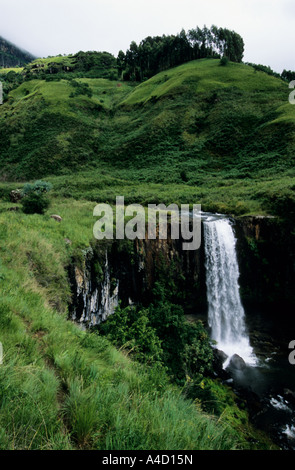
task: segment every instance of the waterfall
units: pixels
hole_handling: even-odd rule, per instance
[[[231,356],[238,354],[248,364],[254,365],[256,362],[249,340],[246,329],[245,320],[245,314],[241,301],[239,291],[239,270],[236,252],[236,241],[232,227],[229,220],[224,218],[215,218],[211,217],[204,221],[205,260],[208,309],[208,322],[211,329],[211,338],[217,342],[217,348],[223,351],[227,354],[228,358],[224,367],[228,365]]]

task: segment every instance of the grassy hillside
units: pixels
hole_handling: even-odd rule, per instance
[[[252,212],[271,213],[276,211],[278,206],[293,204],[295,107],[288,103],[289,90],[286,82],[243,64],[231,63],[223,67],[217,59],[205,59],[191,62],[162,73],[137,86],[131,83],[89,78],[26,81],[9,93],[8,100],[0,109],[1,168],[0,172],[2,180],[24,180],[50,176],[63,193],[93,200],[101,196],[98,190],[104,188],[103,196],[114,202],[116,190],[140,202],[146,201],[148,197],[169,202],[200,202],[207,208],[240,214]],[[77,183],[75,192],[69,182],[82,171],[88,182],[84,191]],[[55,175],[68,174],[64,179]],[[61,61],[71,59],[60,57]]]
[[[94,333],[86,332],[67,320],[67,305],[70,294],[67,278],[66,268],[75,250],[88,247],[92,225],[92,203],[65,201],[56,201],[51,210],[63,214],[63,224],[58,224],[48,216],[20,214],[7,211],[11,204],[2,204],[0,216],[1,285],[0,324],[0,340],[3,344],[4,354],[3,363],[0,367],[0,449],[85,449],[122,450],[141,449],[160,450],[260,448],[271,448],[271,444],[250,427],[246,411],[240,411],[232,398],[224,403],[222,416],[218,418],[203,412],[199,402],[194,403],[183,396],[181,389],[170,384],[164,372],[157,368],[144,366],[132,361],[123,350],[118,351],[103,337]],[[224,399],[224,390],[217,387],[216,399],[220,405]],[[70,237],[72,245],[65,243],[65,237]]]
[[[220,61],[217,59],[201,59],[199,60],[190,62],[167,71],[158,74],[146,82],[140,84],[132,94],[127,98],[123,104],[135,104],[144,103],[153,98],[158,99],[188,92],[190,93],[192,99],[197,95],[217,90],[235,87],[241,91],[249,93],[269,93],[278,92],[286,89],[286,84],[279,83],[277,78],[269,76],[261,72],[255,72],[253,68],[246,65],[231,62],[226,66],[220,66]]]
[[[82,330],[67,320],[70,291],[67,270],[73,256],[81,255],[92,239],[94,203],[98,201],[114,203],[117,195],[124,195],[126,203],[139,202],[145,205],[153,202],[202,203],[203,209],[242,215],[246,213],[276,213],[287,208],[294,209],[294,136],[295,110],[288,102],[289,91],[286,83],[245,65],[231,63],[225,67],[220,66],[219,60],[199,60],[164,72],[141,84],[74,75],[43,77],[41,73],[17,86],[11,73],[12,88],[0,110],[0,289],[0,339],[4,348],[4,359],[0,369],[0,449],[7,449],[203,449],[272,448],[272,444],[249,425],[247,412],[237,406],[236,399],[228,389],[209,379],[194,385],[206,390],[221,411],[219,417],[209,414],[200,400],[185,399],[184,389],[171,384],[162,368],[143,366],[133,361],[124,350],[118,351],[105,337]],[[9,190],[22,187],[26,181],[43,178],[52,183],[51,206],[46,215],[26,215],[9,202]],[[51,68],[52,58],[35,62],[28,67],[29,71]],[[52,212],[63,217],[61,225],[49,217]],[[63,57],[52,61],[64,66],[71,58]]]
[[[21,73],[23,71],[23,67],[17,67],[13,68],[13,67],[11,68],[0,68],[0,75],[4,76],[5,75],[12,71],[13,72],[17,73]]]
[[[116,59],[112,54],[105,52],[97,52],[93,51],[83,52],[81,51],[74,55],[64,56],[60,55],[55,57],[50,57],[41,59],[37,59],[25,67],[24,72],[27,78],[31,78],[35,76],[39,78],[56,79],[64,75],[68,77],[86,76],[90,78],[107,78],[116,79],[118,76]]]

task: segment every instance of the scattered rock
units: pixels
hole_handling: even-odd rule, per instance
[[[10,193],[10,201],[14,203],[20,202],[19,201],[23,198],[22,193],[20,189],[15,189],[17,190],[12,190]]]
[[[245,369],[246,365],[246,364],[243,358],[236,354],[234,354],[231,358],[229,363],[229,367],[231,367],[237,370],[241,370]]]
[[[66,244],[69,245],[73,244],[72,243],[71,240],[70,240],[67,238],[64,239]]]
[[[11,207],[7,210],[11,211],[15,211],[13,212],[19,211],[20,208],[17,206],[13,206],[15,207]]]
[[[233,382],[233,378],[230,378],[226,380],[223,382],[227,384],[232,384]]]
[[[215,368],[220,369],[222,369],[223,364],[226,360],[228,357],[223,351],[214,348],[213,351],[213,355]]]
[[[222,360],[222,365],[225,362],[228,357],[228,356],[224,351],[217,349],[215,349],[215,353],[217,357],[218,357],[221,362]]]
[[[52,218],[57,221],[60,222],[62,221],[62,217],[58,215],[51,215],[51,219]]]
[[[228,379],[228,370],[227,372],[224,368],[223,370],[223,365],[226,360],[229,357],[222,351],[214,348],[213,351],[213,367],[214,371],[218,377],[224,380]]]

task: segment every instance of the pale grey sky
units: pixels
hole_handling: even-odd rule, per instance
[[[245,44],[244,61],[268,65],[278,72],[287,69],[295,70],[295,64],[293,48],[295,26],[295,0],[119,0],[0,0],[0,35],[37,56],[44,57],[50,55],[74,53],[80,50],[94,50],[111,52],[116,56],[120,49],[126,51],[132,40],[139,42],[147,36],[177,34],[183,28],[187,30],[196,27],[216,25],[234,30],[243,37]]]

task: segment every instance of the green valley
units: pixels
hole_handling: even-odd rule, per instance
[[[82,284],[92,285],[87,276],[88,270],[99,285],[109,275],[110,290],[115,291],[115,273],[106,272],[110,245],[96,242],[93,237],[93,209],[98,202],[115,205],[117,196],[124,196],[126,204],[202,204],[202,211],[225,214],[238,220],[259,217],[279,221],[294,238],[295,196],[295,107],[288,102],[290,90],[284,77],[264,71],[262,67],[241,62],[242,44],[238,35],[211,27],[224,54],[198,47],[196,36],[190,33],[194,44],[182,64],[181,56],[172,58],[167,54],[165,63],[139,67],[131,53],[140,55],[134,44],[126,56],[91,52],[21,61],[20,67],[10,61],[0,72],[4,90],[4,102],[0,109],[0,339],[5,352],[0,367],[0,448],[4,450],[85,450],[180,450],[277,449],[271,437],[253,426],[246,400],[214,374],[214,359],[209,336],[203,321],[187,322],[184,310],[186,272],[177,272],[176,248],[164,247],[173,257],[168,262],[158,254],[150,305],[119,305],[111,318],[97,328],[84,329],[70,318],[70,310],[76,299],[70,270]],[[40,196],[48,201],[41,213],[25,211],[26,185],[42,180],[49,190]],[[268,254],[263,257],[264,241],[260,243],[257,223],[255,238],[247,232],[243,256],[247,259],[248,251],[265,266]],[[128,258],[132,268],[144,250],[122,241],[116,252]],[[89,267],[87,255],[100,252]],[[200,289],[200,279],[195,277],[192,289]],[[140,44],[144,53],[149,49],[149,40]],[[203,264],[202,254],[194,264]],[[146,254],[147,266],[152,255]],[[233,49],[233,37],[238,45]]]
[[[35,80],[26,81],[10,93],[7,102],[1,107],[0,130],[2,146],[2,181],[49,177],[53,182],[58,174],[56,187],[62,188],[63,174],[67,174],[66,181],[71,180],[71,174],[83,171],[84,178],[89,168],[87,191],[80,191],[79,197],[96,201],[101,193],[98,189],[103,185],[104,197],[113,202],[119,186],[133,187],[130,197],[136,202],[147,202],[147,196],[156,199],[160,196],[166,203],[165,192],[175,192],[173,198],[177,202],[196,201],[203,204],[207,211],[214,205],[221,205],[220,211],[233,213],[270,212],[279,198],[293,200],[293,166],[295,109],[288,103],[289,90],[286,82],[258,71],[247,65],[232,63],[222,68],[217,59],[203,59],[185,64],[160,74],[137,86],[132,83],[86,78],[53,81]],[[69,184],[69,196],[74,195]],[[149,190],[151,182],[154,189]]]

